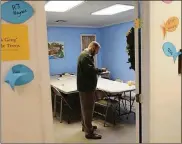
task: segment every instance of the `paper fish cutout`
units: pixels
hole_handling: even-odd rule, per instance
[[[168,4],[172,3],[172,0],[161,0],[165,3]]]
[[[31,5],[26,2],[22,1],[9,1],[4,3],[3,3],[1,7],[1,11],[2,11],[1,15],[2,19],[6,21],[7,22],[17,24],[23,23],[29,19],[33,15],[34,11]]]
[[[138,19],[135,19],[134,23],[134,27],[137,29],[141,28],[143,24],[144,23],[140,20],[142,19],[136,18]]]
[[[177,28],[179,24],[179,19],[176,17],[171,17],[165,22],[164,22],[163,26],[161,26],[163,33],[163,37],[165,38],[166,37],[166,33],[169,32],[174,32]]]
[[[175,62],[178,56],[182,54],[181,52],[177,52],[176,49],[176,48],[173,44],[169,42],[165,42],[163,45],[163,50],[165,55],[169,57],[173,57],[174,62]]]
[[[19,86],[24,85],[30,82],[34,79],[34,75],[32,70],[26,66],[21,64],[20,64],[13,66],[8,72],[5,79],[5,82],[9,84],[14,91],[14,87],[16,86]]]

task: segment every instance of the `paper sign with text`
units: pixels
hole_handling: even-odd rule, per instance
[[[10,1],[3,3],[1,7],[2,14],[1,15],[2,19],[6,21],[11,23],[18,24],[23,23],[29,19],[33,16],[34,11],[31,5],[26,2],[22,1]]]
[[[28,31],[28,26],[26,25],[21,25],[5,24],[1,24],[1,59],[4,61],[21,60],[29,60],[29,48]]]

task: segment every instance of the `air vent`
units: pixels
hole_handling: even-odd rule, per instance
[[[68,21],[62,20],[57,20],[54,22],[59,23],[63,23]]]

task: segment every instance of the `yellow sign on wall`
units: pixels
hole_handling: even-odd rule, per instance
[[[5,24],[1,24],[1,59],[4,61],[21,60],[29,60],[29,48],[28,31],[28,26],[26,25],[21,25]]]

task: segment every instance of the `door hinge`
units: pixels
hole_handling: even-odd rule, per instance
[[[136,101],[137,103],[141,103],[141,94],[136,94]]]

